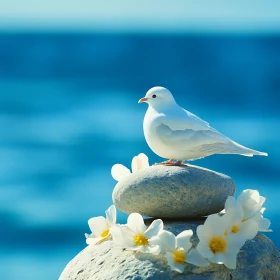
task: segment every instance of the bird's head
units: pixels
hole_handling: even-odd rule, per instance
[[[146,102],[147,103],[154,108],[157,107],[174,104],[175,102],[173,96],[169,90],[163,87],[161,87],[157,86],[152,88],[146,93],[145,97],[140,99],[137,103],[141,103]]]

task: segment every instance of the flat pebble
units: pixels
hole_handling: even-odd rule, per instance
[[[190,165],[186,167],[155,165],[129,175],[122,180],[118,182],[114,189],[112,197],[115,205],[119,210],[129,214],[135,212],[139,213],[144,216],[168,218],[185,218],[198,217],[216,213],[224,209],[224,203],[229,195],[234,195],[235,191],[235,183],[229,176],[207,169]]]

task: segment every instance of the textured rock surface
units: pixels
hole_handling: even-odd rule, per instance
[[[232,179],[226,175],[203,168],[194,166],[185,167],[165,166],[160,165],[156,166],[152,166],[148,168],[132,174],[128,176],[117,184],[113,192],[113,201],[116,207],[122,211],[129,214],[135,212],[145,216],[172,218],[186,218],[203,216],[219,212],[224,208],[224,204],[227,196],[235,194],[235,185]]]
[[[164,280],[174,279],[182,280],[184,279],[193,280],[273,280],[280,279],[280,252],[266,236],[259,234],[255,239],[247,242],[242,248],[238,255],[237,264],[237,268],[233,270],[228,269],[222,265],[212,264],[207,267],[200,268],[192,265],[187,265],[183,274],[179,274],[171,271],[162,255],[155,256],[127,251],[115,245],[112,241],[108,241],[96,246],[88,246],[67,265],[60,277],[59,280],[121,280],[127,279],[136,280],[142,280],[146,279],[155,280]],[[172,222],[164,219],[165,228],[176,234],[186,229],[191,229],[195,232],[197,225],[202,224],[204,220],[183,222],[183,221]],[[196,245],[198,241],[195,235],[191,240]]]

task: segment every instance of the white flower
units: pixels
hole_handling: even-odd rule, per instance
[[[167,260],[168,264],[172,270],[181,273],[183,272],[185,267],[186,263],[190,263],[199,266],[206,266],[210,263],[204,259],[196,249],[190,250],[192,246],[190,239],[193,234],[193,230],[185,230],[175,237],[176,236],[172,233],[163,229],[158,236],[158,243]]]
[[[258,224],[255,220],[251,219],[247,219],[245,218],[243,210],[239,202],[236,201],[234,197],[230,196],[226,199],[225,205],[226,213],[221,217],[224,221],[226,223],[227,227],[226,231],[224,233],[225,235],[232,234],[236,234],[240,235],[240,238],[244,238],[245,242],[247,240],[253,239],[257,234],[259,228]]]
[[[199,242],[196,248],[203,257],[207,258],[210,262],[214,263],[223,264],[227,267],[231,269],[236,269],[236,258],[238,253],[240,249],[243,245],[245,241],[243,237],[237,234],[229,234],[225,235],[227,228],[228,224],[217,214],[212,215],[208,216],[204,224],[197,227],[197,234],[200,241]]]
[[[138,154],[140,155],[133,157],[131,165],[132,173],[134,173],[138,171],[146,168],[149,167],[148,157],[143,153]],[[112,167],[111,172],[112,176],[116,181],[120,181],[123,178],[131,174],[130,170],[128,168],[121,164],[116,164]]]
[[[266,199],[265,197],[259,195],[259,191],[255,190],[248,189],[243,191],[242,192],[237,199],[237,202],[241,205],[244,214],[243,221],[252,220],[254,220],[258,225],[259,226],[258,231],[272,232],[270,231],[273,231],[269,229],[270,224],[270,220],[266,218],[263,217],[263,213],[266,209],[262,207]],[[228,201],[228,204],[226,201],[225,208],[225,212],[226,212],[234,205],[233,201]]]
[[[86,238],[86,243],[95,245],[100,243],[110,238],[111,238],[111,229],[116,223],[116,209],[114,205],[111,205],[106,211],[106,219],[102,216],[95,217],[88,220],[88,223],[90,228],[92,232],[91,234],[85,234]]]
[[[153,221],[151,225],[148,228],[145,224],[141,215],[137,213],[133,213],[129,215],[126,226],[120,226],[116,225],[111,229],[111,233],[114,241],[121,246],[130,250],[139,251],[145,253],[155,254],[156,255],[160,253],[160,247],[155,241],[158,234],[163,228],[163,224],[162,220],[158,219]]]

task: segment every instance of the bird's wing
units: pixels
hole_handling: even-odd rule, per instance
[[[198,123],[207,127],[211,126],[208,124],[210,123],[208,123],[200,118],[194,114],[182,108],[183,110],[192,121]]]
[[[157,126],[157,133],[162,142],[174,149],[179,150],[193,152],[210,154],[213,153],[223,153],[228,149],[227,144],[230,140],[226,137],[208,125],[207,128],[204,124],[203,129],[198,129],[196,130],[192,128],[178,129],[174,129],[170,123],[166,124],[163,122]]]
[[[213,130],[208,123],[198,117],[190,112],[182,108],[178,107],[171,111],[169,111],[167,115],[163,113],[162,114],[158,114],[157,119],[157,123],[163,124],[167,125],[170,129],[175,130],[184,130],[188,129],[195,130],[209,130],[209,129]]]

